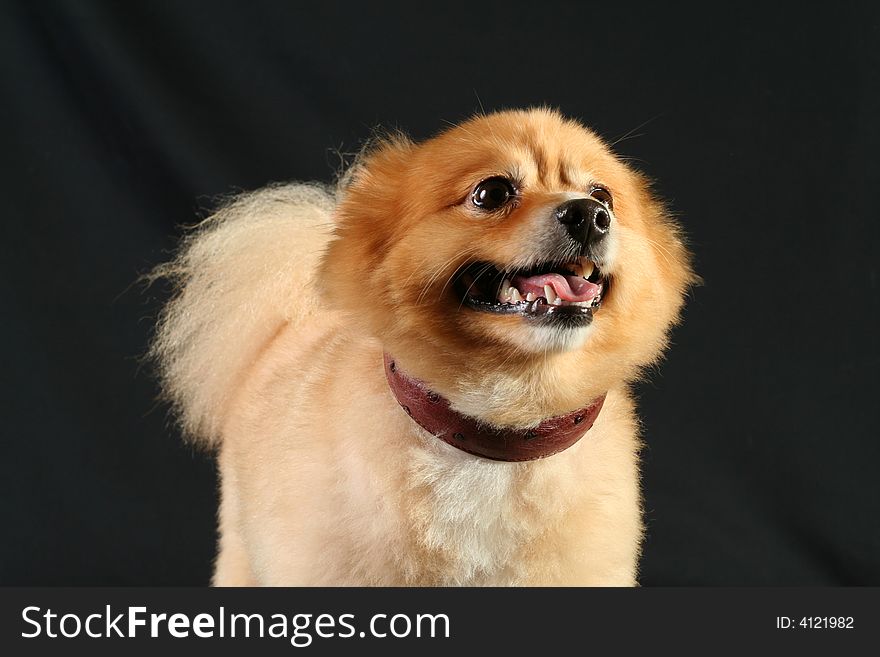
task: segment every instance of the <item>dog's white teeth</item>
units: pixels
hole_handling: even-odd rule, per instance
[[[586,257],[580,257],[580,263],[581,271],[580,276],[584,278],[589,278],[592,274],[594,270],[594,263]]]
[[[509,279],[503,279],[502,283],[499,289],[498,300],[503,303],[518,303],[522,301],[523,297],[519,290],[515,287],[512,284]]]
[[[552,305],[560,306],[563,304],[563,300],[559,297],[557,297],[552,303],[554,304]]]
[[[511,285],[509,280],[504,279],[500,288],[499,293],[499,301],[504,302],[509,302],[511,294]]]
[[[525,298],[526,302],[531,302],[535,300],[536,296],[533,292],[528,292]]]
[[[548,304],[555,304],[557,296],[553,287],[549,285],[544,285],[544,293]]]

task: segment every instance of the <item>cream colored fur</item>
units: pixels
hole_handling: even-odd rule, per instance
[[[332,225],[331,220],[334,198],[321,186],[301,184],[269,187],[258,193],[242,196],[202,223],[183,244],[178,259],[158,268],[153,276],[171,279],[180,293],[161,315],[152,355],[160,365],[162,380],[187,433],[213,441],[219,437],[219,421],[237,382],[264,347],[283,325],[294,319],[304,320],[314,308],[314,297],[298,290],[309,287]]]
[[[650,195],[643,180],[615,160],[592,133],[548,110],[480,116],[419,148],[402,139],[391,140],[344,180],[344,193],[311,185],[276,186],[241,197],[204,222],[186,239],[176,260],[156,272],[175,281],[178,291],[161,316],[152,353],[185,432],[217,451],[221,478],[220,539],[214,583],[222,585],[634,585],[641,539],[637,422],[627,383],[659,356],[691,275],[677,229]],[[448,253],[485,252],[484,258],[514,258],[543,231],[544,209],[562,194],[581,194],[591,175],[603,175],[617,195],[615,283],[588,331],[557,353],[535,353],[516,345],[542,336],[513,317],[502,320],[472,311],[458,312],[437,262],[456,268]],[[456,409],[497,423],[523,426],[578,407],[607,390],[605,406],[589,434],[568,450],[546,459],[522,463],[494,462],[471,456],[428,435],[400,409],[384,378],[383,350],[392,350],[401,366],[436,385]],[[485,219],[452,196],[512,160],[534,199],[501,223]],[[420,303],[428,288],[435,299]]]
[[[312,277],[331,228],[333,197],[313,186],[289,185],[244,196],[204,223],[190,239],[173,273],[183,282],[182,293],[165,311],[155,349],[165,364],[164,379],[188,430],[210,436],[218,448],[222,483],[221,536],[215,579],[217,585],[276,585],[557,584],[632,585],[640,531],[635,435],[631,404],[624,389],[612,390],[589,437],[555,458],[525,463],[501,463],[477,459],[428,436],[400,410],[385,382],[381,345],[373,338],[348,333],[343,316],[319,312]]]

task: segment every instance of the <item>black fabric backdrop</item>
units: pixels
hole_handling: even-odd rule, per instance
[[[643,467],[648,527],[641,577],[643,584],[880,584],[880,443],[877,422],[878,223],[880,82],[880,19],[876,3],[739,8],[611,7],[604,3],[551,3],[350,5],[253,2],[3,3],[0,15],[2,162],[3,429],[0,456],[0,584],[199,584],[208,582],[215,539],[216,476],[210,459],[183,445],[156,398],[155,383],[139,362],[165,290],[133,286],[136,277],[167,256],[181,225],[205,214],[220,195],[288,179],[330,180],[339,163],[335,150],[354,151],[375,125],[399,127],[421,138],[477,110],[551,103],[612,139],[628,135],[616,148],[654,178],[687,227],[705,285],[695,290],[667,361],[638,393],[648,444]]]

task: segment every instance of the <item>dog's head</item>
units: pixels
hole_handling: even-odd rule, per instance
[[[629,379],[662,353],[668,329],[679,314],[685,290],[693,278],[678,227],[651,194],[645,179],[614,156],[604,142],[581,125],[546,109],[481,115],[417,145],[401,137],[386,139],[363,155],[341,187],[336,239],[331,243],[321,273],[325,295],[351,314],[355,326],[374,335],[413,375],[427,380],[462,410],[502,423],[523,423],[580,406],[587,399]],[[514,397],[520,411],[510,409]]]

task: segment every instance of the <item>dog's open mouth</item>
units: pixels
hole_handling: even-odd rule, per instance
[[[501,269],[489,263],[474,263],[466,267],[460,275],[457,288],[463,304],[477,310],[505,314],[518,314],[528,318],[553,319],[565,319],[569,325],[586,325],[592,318],[593,312],[598,309],[607,290],[608,282],[596,264],[583,256],[576,261],[562,264],[546,263],[520,270]]]

